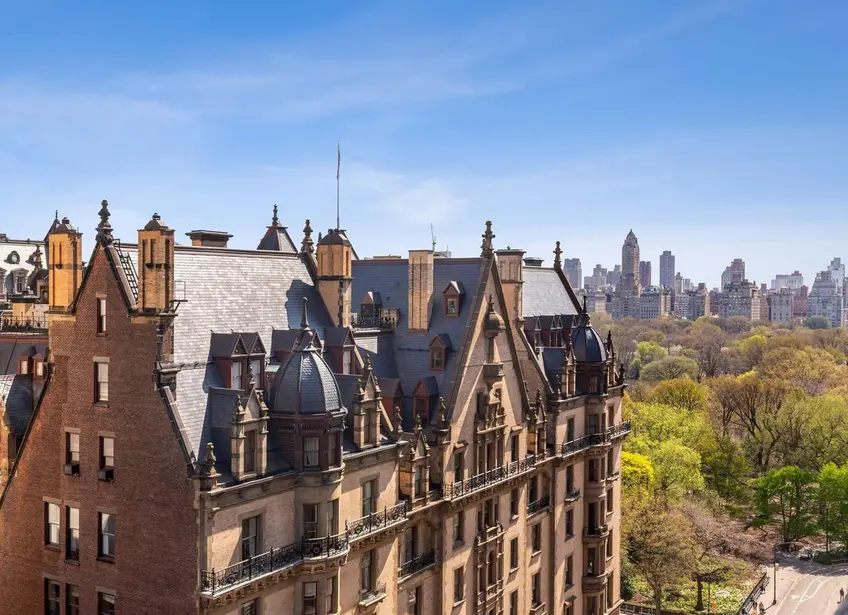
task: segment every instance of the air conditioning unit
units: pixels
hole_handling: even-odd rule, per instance
[[[64,466],[64,474],[72,476],[80,476],[80,465],[77,461],[73,463],[69,463]]]
[[[114,468],[105,468],[98,471],[98,479],[106,481],[114,481]]]

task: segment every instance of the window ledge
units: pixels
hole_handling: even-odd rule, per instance
[[[105,338],[107,334],[105,333],[107,332],[99,332],[101,333],[96,333],[96,337],[101,338]]]
[[[115,558],[114,556],[102,555],[97,556],[97,560],[104,563],[113,564],[115,563]]]
[[[537,549],[539,550],[534,550],[531,554],[531,558],[534,558],[542,553],[542,549]]]
[[[61,547],[58,545],[49,544],[45,544],[45,548],[46,550],[53,551],[59,553],[61,552]]]
[[[464,598],[456,602],[455,600],[453,603],[453,608],[456,608],[462,605],[466,602],[466,599]]]
[[[65,564],[79,567],[80,563],[78,559],[69,559],[65,558]]]
[[[109,403],[107,402],[102,401],[98,401],[93,403],[94,408],[108,409],[109,407]]]

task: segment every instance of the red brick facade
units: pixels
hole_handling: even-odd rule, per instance
[[[80,294],[75,315],[57,317],[50,325],[51,373],[47,391],[35,415],[17,465],[0,506],[0,614],[44,613],[44,579],[48,577],[61,582],[61,612],[65,614],[66,584],[78,586],[82,613],[97,613],[97,593],[103,588],[116,594],[116,612],[137,615],[197,613],[198,527],[195,505],[195,489],[181,445],[156,386],[155,375],[157,344],[155,319],[131,319],[122,292],[105,252],[98,246]],[[113,564],[98,560],[98,514],[101,510],[115,514],[115,556]],[[79,563],[65,561],[65,505],[80,507]],[[105,433],[115,437],[115,482],[99,481],[99,436]],[[60,548],[54,551],[45,546],[45,498],[61,504]],[[65,429],[80,430],[80,477],[65,475]],[[94,404],[94,358],[109,358],[109,403]],[[107,321],[106,335],[96,334],[97,297],[106,299]]]

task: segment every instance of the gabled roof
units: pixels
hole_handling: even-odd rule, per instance
[[[327,348],[335,347],[339,347],[347,345],[353,345],[354,343],[350,328],[346,327],[327,327],[325,330],[325,344]]]
[[[399,378],[404,394],[404,429],[410,430],[412,426],[413,391],[421,379],[431,378],[439,395],[449,401],[455,385],[461,352],[448,353],[444,372],[430,371],[429,358],[429,346],[434,336],[446,334],[449,340],[458,347],[464,343],[475,304],[483,299],[477,295],[483,277],[486,260],[482,258],[434,258],[432,307],[428,333],[410,333],[407,328],[409,276],[407,259],[352,261],[352,297],[363,297],[367,291],[380,292],[383,309],[400,309],[400,319],[394,332],[371,336],[356,334],[356,340],[361,352],[371,355],[375,374],[382,378]],[[440,291],[453,282],[460,283],[466,294],[465,304],[456,318],[445,316],[444,295]],[[390,343],[392,354],[384,353]],[[394,357],[391,365],[385,357]],[[379,344],[379,354],[375,352]]]

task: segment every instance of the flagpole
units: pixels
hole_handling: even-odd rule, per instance
[[[340,169],[340,145],[337,141],[337,221],[336,230],[340,229]]]

